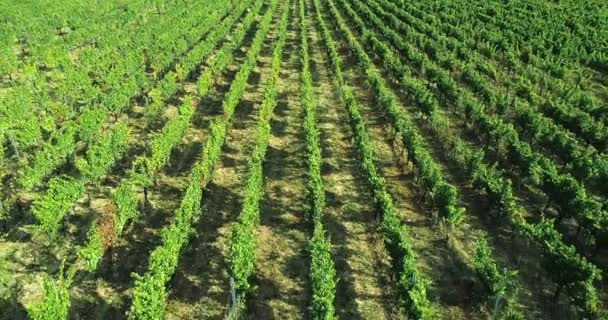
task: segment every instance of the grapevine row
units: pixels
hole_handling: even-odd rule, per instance
[[[147,85],[143,79],[144,76],[133,70],[132,65],[130,70],[132,75],[132,81],[119,82],[115,78],[116,85],[120,85],[120,90],[115,90],[104,96],[101,102],[86,109],[84,113],[72,121],[68,120],[61,129],[53,132],[54,137],[41,147],[41,151],[37,153],[30,166],[26,167],[18,181],[24,191],[28,191],[38,185],[70,156],[75,151],[77,141],[88,142],[95,131],[99,130],[107,120],[109,113],[116,113],[128,106],[129,100],[136,96],[139,90]],[[159,82],[158,87],[162,89],[162,97],[170,97],[176,90],[175,85],[171,85],[171,81],[175,82],[173,73],[169,73]],[[212,27],[216,20],[213,18],[201,20],[207,21],[199,26],[203,32]],[[167,61],[168,65],[173,61]],[[165,46],[166,49],[171,49]]]
[[[448,35],[456,39],[445,38],[441,40],[449,42],[448,47],[457,48],[462,56],[468,56],[475,53],[463,46],[475,49],[490,59],[495,55],[497,49],[501,49],[509,68],[509,73],[521,79],[521,73],[532,81],[544,85],[568,106],[564,106],[569,114],[580,120],[592,120],[583,114],[588,113],[594,117],[605,114],[605,109],[598,108],[596,99],[589,91],[590,86],[586,80],[580,77],[564,77],[574,71],[557,61],[538,57],[527,49],[523,54],[517,53],[515,39],[509,39],[509,29],[518,26],[520,22],[510,23],[482,14],[482,19],[476,21],[482,23],[482,26],[471,26],[468,22],[464,24],[457,20],[455,15],[443,12],[433,12],[446,23],[438,23],[438,19],[427,19],[434,8],[425,8],[431,10],[420,10],[408,2],[400,9],[390,2],[386,5],[409,24],[414,26],[424,34],[438,40],[437,30],[433,27],[440,28]],[[585,129],[591,122],[585,121],[583,126],[577,126],[590,142],[598,142],[605,147],[605,141],[599,140],[606,134],[599,132],[593,133]],[[419,19],[432,24],[432,28],[424,25],[414,19]],[[532,91],[531,86],[521,87],[523,91]],[[405,9],[411,9],[418,18],[409,14]],[[487,69],[486,64],[482,63],[476,67]],[[508,14],[502,18],[513,19],[512,15]],[[601,125],[601,123],[596,123],[591,126]],[[525,62],[523,67],[519,61]],[[542,96],[543,90],[541,86],[540,91]],[[515,67],[518,73],[513,73]],[[602,120],[605,124],[608,118]],[[498,30],[496,23],[500,25]],[[525,83],[520,81],[520,85]]]
[[[486,115],[484,106],[468,93],[460,88],[452,81],[444,81],[438,86],[448,88],[445,93],[454,94],[456,106],[464,110],[464,117],[475,124],[475,129],[485,133],[488,142],[493,141],[497,146],[497,150],[507,150],[503,152],[499,152],[499,156],[515,166],[522,175],[533,177],[532,182],[544,191],[560,210],[560,219],[566,217],[576,217],[584,228],[589,231],[592,238],[598,246],[606,237],[604,230],[608,230],[608,220],[599,203],[586,193],[584,188],[573,178],[569,175],[560,174],[552,162],[541,155],[533,151],[527,143],[521,141],[513,127],[506,125],[499,117]],[[428,114],[433,112],[438,108],[439,104],[434,98],[430,90],[416,80],[408,76],[411,73],[405,64],[400,63],[394,56],[392,60],[384,59],[386,65],[401,81],[401,85],[406,86],[406,92],[411,91],[410,96],[421,101],[420,105],[424,109],[423,113]],[[389,49],[378,41],[373,34],[368,32],[363,34],[363,38],[374,43],[373,48],[383,50],[385,56],[389,55]],[[444,71],[439,68],[434,68],[437,82],[450,76],[440,76]],[[427,70],[432,68],[428,65],[424,65]],[[362,26],[361,19],[358,25]],[[417,91],[412,91],[413,87]]]
[[[277,39],[274,42],[270,76],[263,86],[264,96],[258,118],[253,152],[248,160],[248,171],[245,183],[243,204],[237,222],[233,226],[230,232],[230,243],[228,261],[229,273],[234,281],[234,286],[237,296],[237,301],[232,301],[233,305],[230,312],[230,317],[237,319],[243,311],[242,309],[246,300],[246,296],[250,289],[249,279],[254,271],[254,266],[257,243],[256,238],[260,215],[260,207],[259,202],[264,193],[263,163],[268,146],[271,129],[270,123],[275,108],[278,102],[278,85],[282,55],[286,39],[290,8],[286,3],[286,7],[283,11],[280,21]]]
[[[111,130],[102,135],[98,141],[87,150],[86,159],[78,159],[76,165],[80,176],[76,178],[68,177],[54,177],[49,183],[49,189],[43,194],[34,200],[31,210],[33,215],[38,221],[42,229],[49,234],[54,235],[62,219],[79,199],[85,194],[85,184],[97,181],[107,174],[116,160],[118,160],[126,149],[129,135],[128,128],[125,122],[121,122]]]
[[[568,287],[572,297],[582,297],[582,301],[578,303],[581,308],[592,314],[597,311],[598,298],[593,283],[598,280],[600,275],[599,270],[582,257],[576,253],[576,249],[563,243],[559,234],[554,228],[550,220],[532,226],[526,223],[522,215],[523,209],[518,207],[514,198],[510,180],[503,178],[501,173],[492,166],[485,165],[482,161],[484,156],[482,151],[472,152],[465,142],[452,135],[449,129],[449,121],[441,115],[439,110],[432,112],[428,111],[429,100],[431,105],[440,105],[430,94],[410,94],[412,99],[429,119],[432,128],[438,139],[450,153],[451,157],[456,159],[459,164],[466,168],[475,188],[481,192],[486,193],[491,203],[511,224],[515,229],[541,248],[546,267],[550,270],[559,266],[578,271],[569,275],[550,273],[559,288]],[[389,55],[388,50],[381,54],[388,67],[405,68],[396,58]],[[407,75],[408,73],[400,72],[403,82],[410,82],[415,81]],[[374,34],[368,34],[363,37],[369,39],[375,39]],[[374,48],[381,48],[377,44]],[[419,83],[418,87],[423,87]]]
[[[301,77],[301,102],[305,110],[304,126],[307,155],[307,174],[308,178],[307,193],[310,205],[309,219],[313,225],[313,229],[309,244],[311,258],[310,271],[310,277],[312,289],[312,299],[311,303],[312,319],[319,320],[336,320],[334,302],[336,294],[335,288],[337,283],[335,266],[332,259],[330,243],[325,234],[322,219],[325,206],[325,192],[321,173],[322,161],[322,153],[319,130],[316,124],[316,116],[317,104],[315,100],[312,83],[312,76],[310,70],[310,61],[308,37],[308,26],[305,15],[304,0],[299,0],[299,17],[301,25],[300,35],[302,68]]]
[[[331,0],[328,3],[331,12],[340,29],[345,35],[350,49],[356,57],[363,71],[368,76],[368,81],[374,92],[376,99],[390,119],[393,127],[403,138],[403,142],[408,153],[408,158],[412,154],[421,153],[423,138],[416,133],[414,125],[403,113],[403,107],[399,106],[396,97],[390,92],[379,73],[375,68],[366,52],[350,31]],[[492,271],[497,269],[496,263],[491,256],[491,252],[484,238],[481,238],[479,248],[476,253],[475,260],[476,269],[489,290],[490,300],[493,304],[496,298],[500,298],[506,307],[502,311],[514,319],[523,317],[518,310],[517,305],[512,295],[514,292],[513,287],[507,288],[502,285],[513,284],[512,273],[506,272]],[[457,193],[456,188],[452,187],[454,196],[456,199]],[[418,150],[411,148],[408,144],[418,146]],[[351,10],[348,5],[344,4],[346,10]],[[454,224],[453,219],[447,219]],[[462,213],[458,218],[463,219]],[[427,159],[432,160],[429,154]],[[417,162],[413,161],[415,166]]]
[[[220,74],[233,59],[233,53],[239,46],[245,37],[256,16],[249,14],[244,19],[243,23],[234,30],[231,35],[232,41],[226,45],[222,47],[218,53],[212,57],[212,61],[208,62],[208,66],[199,77],[197,81],[197,87],[199,96],[204,96],[213,85],[218,74]],[[262,4],[262,3],[257,3],[254,11],[258,11]]]
[[[138,216],[138,204],[137,189],[144,189],[144,201],[147,201],[147,189],[151,186],[158,171],[168,163],[171,152],[182,139],[191,120],[191,115],[186,119],[179,119],[171,120],[166,124],[161,133],[156,135],[150,143],[150,154],[136,159],[133,163],[128,178],[122,180],[113,196],[113,203],[116,209],[116,214],[113,219],[113,236],[119,238],[126,223]],[[86,266],[89,271],[95,270],[103,254],[103,245],[99,242],[100,238],[97,228],[93,228],[88,235],[87,243],[83,249]],[[228,31],[228,26],[232,24],[235,20],[247,7],[250,2],[243,2],[235,12],[236,13],[226,19],[220,28],[214,30],[219,32],[214,36],[207,38],[203,46],[210,49],[219,38],[223,38]],[[247,15],[255,17],[263,1],[257,1],[254,9]],[[200,53],[208,55],[209,49],[204,49]],[[193,67],[183,69],[192,71]]]
[[[138,183],[149,185],[153,178],[155,172],[165,165],[173,148],[177,145],[184,135],[192,118],[194,111],[192,98],[186,98],[175,117],[169,120],[160,133],[155,136],[150,145],[152,152],[150,156],[138,158],[134,163],[130,178],[122,182],[114,196],[114,200],[120,213],[113,217],[114,238],[119,236],[126,222],[137,215],[137,200],[132,192],[133,184]],[[46,278],[45,283],[56,286],[56,290],[51,290],[45,286],[45,293],[43,301],[35,305],[30,313],[31,317],[39,317],[42,313],[38,313],[34,310],[50,310],[53,315],[67,313],[70,304],[68,291],[71,284],[71,276],[78,266],[71,268],[67,277],[61,271],[56,281]],[[103,255],[106,244],[102,240],[98,229],[94,224],[88,231],[85,246],[77,247],[76,251],[78,256],[84,264],[85,270],[92,271],[96,269]],[[247,6],[249,2],[243,2],[236,12],[224,21],[234,21]],[[219,36],[207,38],[208,42],[215,41]],[[59,294],[65,290],[66,294]]]
[[[34,202],[32,212],[41,221],[42,229],[54,235],[62,217],[84,193],[86,183],[97,180],[102,176],[96,177],[83,175],[91,180],[67,178],[69,179],[57,178],[52,179],[49,191],[41,198]],[[93,158],[103,154],[105,159],[95,158],[87,164],[83,164],[83,168],[91,168],[87,172],[103,174],[101,168],[109,169],[114,160],[125,151],[127,140],[127,128],[125,124],[115,127],[114,131],[109,138],[102,138],[101,146],[89,149],[89,153]],[[188,126],[193,114],[192,98],[188,98],[180,108],[179,115],[169,121],[156,141],[158,146],[168,146],[167,141],[178,138],[178,142]],[[84,262],[86,271],[93,271],[96,267],[103,254],[103,244],[98,230],[94,225],[87,233],[87,240],[84,246],[75,248],[77,255]],[[55,319],[66,318],[57,315],[67,313],[70,304],[69,294],[57,296],[58,291],[49,289],[45,287],[43,301],[35,305],[29,315],[37,320],[43,314],[38,314],[36,310],[52,310],[50,318]],[[65,276],[61,270],[57,284],[63,290],[69,291],[71,275],[64,279]],[[70,268],[67,274],[72,274],[78,269]],[[52,283],[52,280],[48,279],[44,281]]]
[[[374,202],[382,214],[381,228],[385,243],[393,259],[393,263],[398,275],[398,287],[406,303],[406,310],[411,317],[418,319],[432,319],[433,310],[427,297],[426,291],[429,281],[425,279],[416,266],[416,256],[411,246],[405,226],[399,221],[398,212],[394,205],[392,198],[387,189],[386,183],[374,164],[372,147],[365,129],[364,121],[359,112],[357,103],[351,89],[345,82],[342,72],[340,59],[338,55],[335,43],[321,15],[319,1],[314,0],[316,16],[329,57],[335,81],[340,90],[340,96],[348,114],[353,135],[361,161],[361,165],[366,174],[373,194]]]
[[[381,75],[372,65],[371,60],[346,26],[344,21],[339,16],[332,1],[327,2],[340,29],[345,35],[351,49],[358,58],[367,80],[383,110],[388,114],[394,129],[400,137],[407,152],[408,161],[413,163],[417,176],[421,181],[426,190],[439,210],[440,215],[452,225],[458,225],[464,218],[464,209],[458,207],[458,195],[455,187],[447,182],[440,169],[424,145],[424,140],[417,131],[412,121],[401,113],[395,96],[390,94]]]
[[[512,113],[516,121],[522,128],[521,132],[529,132],[528,136],[549,151],[558,155],[561,159],[569,164],[577,175],[585,179],[589,179],[597,184],[608,177],[608,157],[601,155],[592,147],[584,147],[570,134],[548,119],[540,115],[528,104],[514,97],[511,103],[508,97],[499,96],[495,87],[469,65],[463,69],[463,80],[474,87],[476,91],[482,95],[488,106],[493,110],[497,108],[500,114]],[[368,9],[359,5],[359,9],[364,11],[365,16],[375,24],[397,49],[405,53],[405,56],[414,61],[416,66],[425,71],[429,79],[440,77],[440,81],[445,82],[444,78],[449,77],[428,59],[418,52],[415,48],[404,41],[403,37],[384,25],[384,22]],[[409,27],[393,19],[389,19],[393,25],[399,25],[399,31],[405,31]],[[429,41],[421,35],[415,39],[418,44]],[[455,82],[451,81],[441,87],[455,86]],[[376,11],[383,11],[379,6],[375,6]],[[411,34],[407,33],[406,39],[412,39]],[[454,88],[449,88],[448,94],[454,92]],[[455,61],[451,61],[453,65],[458,63]],[[385,15],[382,18],[391,18]]]
[[[376,99],[390,119],[393,127],[403,138],[403,142],[407,149],[408,157],[413,157],[409,154],[421,153],[423,138],[416,133],[415,127],[411,120],[404,115],[402,107],[398,105],[396,97],[390,92],[379,73],[373,66],[369,57],[363,48],[348,29],[336,9],[332,1],[329,1],[330,11],[339,25],[342,32],[344,33],[351,50],[356,57],[363,70],[368,77],[369,82],[374,92]],[[504,312],[514,319],[522,317],[513,296],[514,290],[513,286],[507,289],[501,286],[514,283],[512,273],[506,271],[502,272],[485,272],[488,270],[497,270],[496,263],[491,256],[491,251],[487,246],[484,237],[480,241],[480,247],[484,250],[478,250],[475,259],[476,266],[479,274],[486,285],[489,289],[490,297],[489,302],[494,303],[495,299],[499,297],[506,308],[501,312]],[[418,147],[418,149],[408,148],[407,143]],[[456,189],[452,186],[454,196],[458,195]],[[345,9],[350,10],[349,5],[345,4]],[[429,154],[428,161],[433,161]],[[459,219],[465,218],[460,214]],[[503,291],[499,292],[498,287]],[[415,166],[417,161],[413,161]],[[453,222],[453,219],[448,221]]]
[[[513,55],[512,51],[509,51],[508,69],[514,83],[504,80],[508,96],[512,86],[516,95],[524,97],[542,113],[581,137],[600,150],[605,150],[608,134],[604,123],[595,119],[586,112],[579,109],[575,105],[586,105],[594,103],[589,94],[574,87],[576,84],[565,84],[541,74],[530,65],[522,66]],[[479,69],[491,79],[497,81],[497,66],[481,58],[479,54],[464,46],[467,45],[475,47],[481,42],[471,40],[467,37],[459,37],[460,41],[438,36],[436,30],[431,27],[424,27],[410,15],[401,11],[393,4],[383,0],[379,0],[374,3],[368,3],[395,27],[399,28],[400,32],[404,32],[410,40],[415,40],[418,46],[429,49],[437,58],[450,64],[454,64],[457,62],[446,52],[455,51],[457,56],[467,60],[470,64],[464,70],[465,81],[471,72],[476,72],[475,69]],[[540,93],[536,94],[532,83],[546,84],[552,91],[561,93],[558,99],[543,99],[543,88],[540,88]],[[396,19],[394,15],[387,15],[376,3],[381,3],[407,20],[407,24]],[[481,88],[487,88],[485,79],[481,81],[476,81],[475,85]],[[443,51],[430,44],[431,40],[442,44]],[[422,31],[414,36],[413,28],[410,23]],[[472,80],[476,78],[481,80],[482,77],[473,75]],[[497,102],[496,99],[490,97],[491,101]],[[476,47],[483,53],[483,48]],[[454,26],[445,26],[450,29]],[[509,100],[505,98],[503,102]]]
[[[143,276],[136,275],[131,306],[127,316],[131,319],[163,319],[167,294],[165,285],[170,279],[176,269],[181,251],[187,243],[192,232],[192,224],[199,219],[202,193],[203,188],[211,179],[214,166],[221,153],[227,132],[231,124],[234,112],[247,84],[247,80],[255,65],[256,60],[270,27],[277,0],[273,0],[270,8],[264,16],[259,28],[256,32],[251,48],[247,53],[247,59],[236,75],[223,102],[224,115],[211,124],[209,136],[205,144],[200,161],[196,163],[180,206],[177,210],[171,224],[162,229],[162,243],[150,254],[147,271]]]
[[[156,174],[160,169],[168,163],[172,151],[183,138],[189,126],[194,114],[194,107],[192,97],[187,97],[179,108],[177,115],[170,119],[162,129],[151,141],[150,146],[151,153],[149,157],[143,157],[136,159],[134,165],[136,169],[130,172],[132,176],[127,180],[123,180],[119,186],[116,192],[114,200],[120,200],[117,207],[117,214],[114,218],[113,229],[115,237],[119,236],[125,223],[130,219],[137,215],[136,202],[134,195],[130,194],[128,196],[126,191],[131,181],[136,181],[142,184],[144,188],[151,185]],[[87,242],[82,250],[79,251],[80,255],[84,260],[88,271],[95,270],[103,254],[103,250],[98,241],[99,237],[97,228],[94,226],[88,234]]]

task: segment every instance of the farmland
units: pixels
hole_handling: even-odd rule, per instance
[[[206,0],[0,1],[0,319],[608,319],[608,7],[606,1],[456,0]]]

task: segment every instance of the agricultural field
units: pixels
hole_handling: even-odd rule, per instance
[[[0,0],[0,319],[349,319],[496,319],[608,319],[608,2],[601,0],[218,0],[60,0]]]

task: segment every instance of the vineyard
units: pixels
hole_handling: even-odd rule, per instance
[[[199,0],[18,1],[0,0],[0,319],[319,319],[499,319],[608,319],[608,2],[597,0],[472,0]]]

